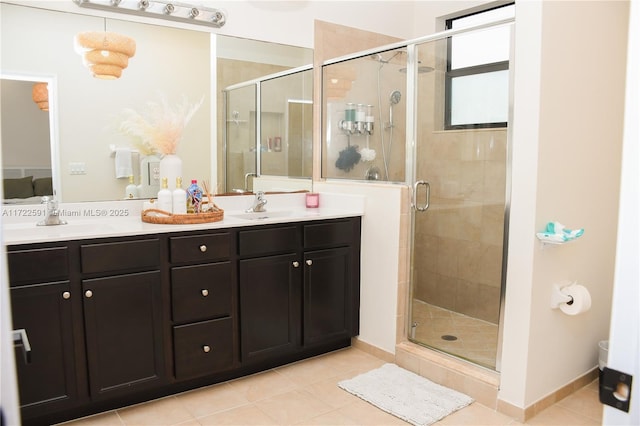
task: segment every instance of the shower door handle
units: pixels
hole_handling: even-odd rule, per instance
[[[417,211],[422,212],[426,211],[429,207],[430,199],[430,185],[428,181],[420,180],[415,182],[414,187],[413,193],[414,207]],[[420,186],[424,186],[425,190],[425,202],[423,205],[419,205],[417,199],[418,201],[418,190]]]

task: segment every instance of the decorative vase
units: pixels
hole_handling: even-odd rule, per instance
[[[176,178],[182,178],[182,160],[177,155],[173,154],[167,154],[162,157],[160,164],[160,182],[163,178],[167,178],[168,188],[170,190],[176,189]]]

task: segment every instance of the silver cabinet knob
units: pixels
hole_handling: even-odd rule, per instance
[[[203,348],[202,348],[205,353],[209,353],[211,351],[211,347],[207,345],[204,345]]]
[[[292,264],[294,268],[298,268],[300,266],[299,262],[295,261]]]
[[[87,290],[85,293],[85,295],[87,298],[91,298],[93,294],[91,290]]]
[[[62,293],[63,300],[64,299],[69,299],[71,296],[70,292],[66,291]]]
[[[207,250],[207,246],[203,244],[199,246],[199,248],[202,253],[205,253]]]
[[[313,262],[311,259],[307,259],[305,263],[309,266],[311,266]]]
[[[205,297],[209,295],[209,291],[206,289],[202,289],[201,292],[202,296]]]

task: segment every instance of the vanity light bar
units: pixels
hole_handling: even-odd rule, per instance
[[[133,14],[143,16],[160,18],[211,26],[218,28],[222,27],[226,22],[226,16],[224,12],[220,10],[201,6],[196,7],[188,4],[164,0],[73,0],[78,6],[111,11]]]

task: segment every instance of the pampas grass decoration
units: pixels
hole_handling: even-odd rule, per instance
[[[184,129],[203,102],[204,96],[197,104],[190,104],[185,96],[182,102],[175,109],[171,108],[165,97],[161,96],[159,102],[148,102],[146,111],[142,114],[130,108],[123,110],[124,118],[120,125],[120,130],[123,134],[133,137],[135,146],[144,155],[158,153],[164,155],[175,154],[179,143],[181,141]]]

